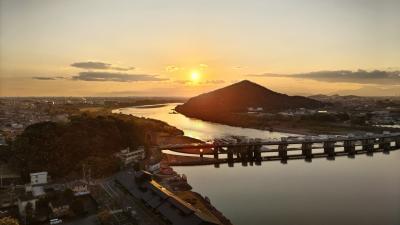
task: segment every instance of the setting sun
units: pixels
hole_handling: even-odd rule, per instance
[[[195,82],[199,80],[200,78],[200,74],[197,72],[192,72],[191,75],[191,80]]]
[[[400,225],[400,172],[400,134],[400,0],[219,0],[151,0],[36,0],[0,0],[0,203],[6,215],[0,217],[0,225],[59,224],[106,224],[201,225],[269,225],[278,223],[282,225]]]

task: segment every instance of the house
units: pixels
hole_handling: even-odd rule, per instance
[[[67,184],[67,187],[73,191],[75,196],[79,196],[83,195],[90,194],[90,193],[87,182],[85,182],[81,180],[76,180],[78,181],[74,181]]]
[[[130,150],[130,148],[129,147],[120,151],[120,152],[116,154],[117,158],[119,158],[122,164],[122,165],[126,166],[135,162],[137,162],[144,159],[146,155],[145,154],[145,150],[143,146],[139,146],[134,150]]]
[[[38,172],[36,173],[30,173],[31,185],[34,185],[47,184],[48,180],[48,172]]]

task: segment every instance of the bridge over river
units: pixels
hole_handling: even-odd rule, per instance
[[[353,158],[356,154],[362,154],[373,155],[374,152],[382,152],[386,154],[394,150],[400,149],[400,133],[385,133],[383,134],[368,134],[361,136],[329,136],[323,137],[317,136],[290,138],[282,138],[279,140],[242,139],[228,140],[216,140],[212,142],[200,143],[179,144],[158,146],[159,150],[166,150],[181,153],[186,149],[190,149],[194,150],[191,155],[203,158],[204,155],[213,155],[214,162],[221,163],[227,163],[233,165],[234,162],[240,162],[245,163],[250,162],[261,163],[261,161],[274,160],[281,160],[282,163],[286,163],[290,159],[304,159],[309,162],[314,158],[318,158],[325,157],[330,160],[334,160],[335,156],[341,156],[346,155]],[[197,163],[191,163],[189,165],[210,163],[211,161],[201,161]],[[220,155],[226,156],[224,159]]]

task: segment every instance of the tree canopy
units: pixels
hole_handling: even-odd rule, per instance
[[[65,123],[45,122],[34,124],[26,128],[23,133],[16,138],[12,145],[13,155],[12,159],[14,164],[21,172],[23,177],[27,178],[30,172],[48,171],[51,176],[56,177],[74,176],[80,175],[83,167],[90,168],[92,177],[98,177],[103,176],[115,171],[119,166],[113,154],[128,146],[134,147],[145,144],[145,137],[148,132],[164,132],[172,134],[181,134],[181,131],[161,121],[154,120],[119,114],[84,114],[72,117],[70,123]]]

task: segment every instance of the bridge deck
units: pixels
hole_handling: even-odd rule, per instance
[[[185,144],[165,145],[157,147],[161,150],[170,150],[189,149],[222,148],[233,147],[248,146],[259,145],[257,146],[280,145],[299,145],[308,143],[312,144],[328,142],[332,142],[334,143],[339,142],[352,141],[360,143],[365,140],[374,140],[375,144],[379,144],[379,140],[384,138],[391,139],[400,139],[400,133],[393,133],[391,134],[382,134],[370,136],[356,137],[348,137],[326,138],[318,138],[310,139],[306,138],[299,140],[298,139],[294,140],[284,140],[286,141],[280,140],[281,141],[276,140],[268,141],[252,142],[230,143],[195,143]],[[344,147],[342,146],[336,146],[339,147]]]
[[[342,151],[338,151],[332,156],[327,155],[329,154],[323,153],[313,153],[311,159],[302,154],[297,154],[289,155],[285,158],[276,155],[272,156],[262,156],[260,161],[248,160],[244,161],[239,158],[235,158],[230,161],[226,158],[222,159],[215,159],[209,158],[203,161],[199,159],[194,161],[177,161],[168,163],[172,166],[186,166],[203,165],[207,165],[214,164],[215,166],[219,166],[219,164],[230,164],[231,167],[235,163],[240,163],[245,166],[250,165],[256,164],[254,165],[261,165],[261,161],[281,161],[281,163],[286,164],[290,160],[300,160],[302,159],[310,163],[314,159],[321,158],[325,158],[328,160],[335,160],[336,157],[340,157],[347,156],[350,158],[354,158],[356,155],[360,155],[365,154],[372,157],[374,153],[390,154],[391,151],[395,151],[400,149],[394,148],[387,151],[380,149],[375,149],[372,153],[364,150],[358,150],[353,153],[355,154],[350,155],[346,152]]]

